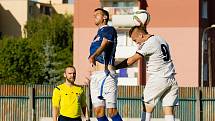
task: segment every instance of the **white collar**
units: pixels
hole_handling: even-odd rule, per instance
[[[109,25],[104,25],[100,27],[100,29],[107,26]]]

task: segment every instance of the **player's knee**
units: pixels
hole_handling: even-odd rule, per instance
[[[174,113],[174,107],[172,106],[164,106],[163,109],[165,115],[173,115]]]
[[[149,112],[149,113],[153,112],[155,106],[154,105],[145,103],[143,107],[143,111],[145,112]]]
[[[110,108],[109,107],[108,112],[109,117],[111,117],[115,116],[118,112],[116,108]]]
[[[101,106],[94,108],[94,110],[96,117],[101,117],[105,115],[105,113],[104,106]]]

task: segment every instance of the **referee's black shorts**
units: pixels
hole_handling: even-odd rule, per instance
[[[81,118],[82,117],[75,118],[71,118],[64,116],[60,115],[58,118],[58,121],[82,121]]]

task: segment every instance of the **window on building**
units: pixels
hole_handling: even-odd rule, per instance
[[[1,31],[0,32],[0,39],[2,39],[2,35],[3,35]]]
[[[66,0],[62,0],[63,5],[64,4],[66,4],[70,1]]]
[[[101,0],[101,3],[103,7],[136,7],[138,3],[139,2],[131,0],[129,1],[117,1],[111,0],[109,1],[105,0]]]
[[[43,14],[47,15],[51,15],[51,9],[52,11],[51,7],[47,6],[45,6],[41,5],[40,8],[40,13]]]
[[[120,69],[116,70],[116,71],[118,75],[118,85],[138,85],[137,79],[138,77],[138,69],[137,65],[139,64],[135,63],[133,65],[127,68]],[[118,58],[117,57],[116,62],[120,62],[126,59],[124,58]]]
[[[40,12],[42,15],[44,8],[44,6],[40,6]]]
[[[138,6],[137,1],[123,1],[125,2],[119,1],[109,1],[101,0],[101,6],[103,6],[103,8],[109,12],[110,16],[110,21],[112,21],[112,15],[122,15],[131,14],[138,9]]]
[[[45,9],[45,13],[46,15],[50,15],[51,14],[50,10],[51,8],[46,6]]]
[[[134,13],[134,11],[138,10],[138,1],[136,0],[128,0],[124,1],[114,0],[100,0],[101,4],[102,7],[109,12],[110,16],[110,18],[108,24],[111,25],[117,25],[113,23],[116,21],[112,21],[112,16],[114,16],[115,18],[114,20],[116,20],[116,17],[117,16],[120,18]],[[117,42],[116,55],[115,53],[116,64],[133,55],[136,51],[137,47],[136,45],[131,39],[128,32],[129,30],[128,26],[121,25],[116,27],[118,35]],[[117,74],[119,75],[119,85],[138,85],[138,64],[136,63],[134,64],[128,68],[122,69],[117,70]],[[126,21],[128,19],[122,20]]]
[[[32,15],[33,15],[33,6],[29,6],[29,14]]]
[[[117,29],[118,38],[117,39],[117,45],[115,58],[116,60],[116,64],[133,55],[136,51],[137,46],[136,45],[131,39],[129,36],[128,31],[128,29]],[[137,85],[138,69],[138,64],[136,63],[134,64],[128,68],[122,69],[117,70],[117,73],[119,77],[119,84],[122,85]]]
[[[129,33],[126,31],[119,31],[118,32],[117,31],[118,35],[117,41],[118,40],[117,46],[136,46],[135,43],[136,42],[133,42],[129,36]]]

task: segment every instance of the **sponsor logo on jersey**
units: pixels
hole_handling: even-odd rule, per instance
[[[94,42],[99,41],[100,37],[99,36],[95,37],[96,38],[92,41]]]

